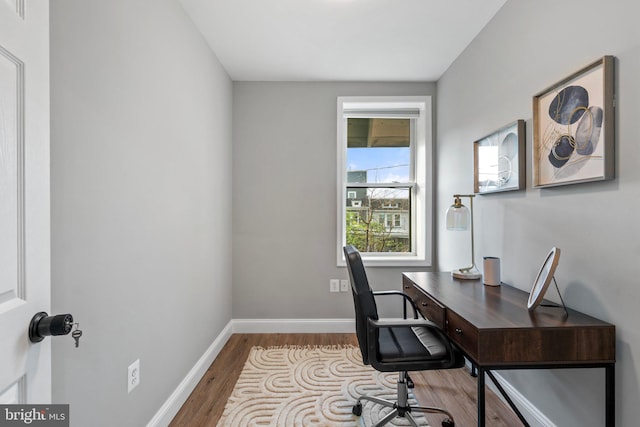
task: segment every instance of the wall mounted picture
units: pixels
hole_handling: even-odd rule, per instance
[[[614,132],[614,56],[606,56],[582,69],[533,97],[533,187],[544,187],[603,180],[613,179],[615,173],[614,154],[615,137]]]
[[[525,130],[525,120],[518,120],[479,140],[474,142],[474,192],[480,194],[525,189],[525,157],[524,152]]]

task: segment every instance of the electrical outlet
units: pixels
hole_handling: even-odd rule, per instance
[[[133,389],[139,385],[140,381],[140,360],[138,359],[128,367],[128,393],[130,393]]]
[[[349,281],[345,279],[341,279],[343,280],[340,280],[340,291],[343,292],[348,292],[349,290]]]
[[[339,292],[340,290],[340,280],[338,279],[331,279],[330,282],[330,292]]]

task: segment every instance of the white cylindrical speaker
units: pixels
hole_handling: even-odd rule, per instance
[[[494,257],[484,257],[483,270],[483,284],[491,286],[498,286],[501,284],[500,273],[500,258]]]

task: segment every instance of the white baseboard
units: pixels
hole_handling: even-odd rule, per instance
[[[527,399],[502,376],[497,371],[492,371],[492,372],[509,397],[518,408],[531,427],[556,427],[556,425],[552,422]],[[495,393],[506,405],[508,405],[506,401],[500,393],[498,389],[487,375],[485,379],[485,386]],[[471,367],[470,362],[466,358],[466,366],[470,371]]]
[[[494,375],[507,394],[518,408],[527,420],[531,427],[558,427],[550,420],[540,411],[502,376],[498,372],[492,371]],[[484,383],[502,399],[502,397],[492,381],[487,377]]]
[[[233,333],[355,333],[355,319],[232,319],[233,329]]]
[[[226,326],[155,415],[147,425],[147,427],[160,427],[167,426],[178,412],[193,390],[233,333],[355,333],[355,319],[233,319]],[[553,423],[516,389],[498,373],[493,372],[497,379],[532,427],[557,427]],[[488,377],[484,383],[502,398],[490,379]]]
[[[192,368],[163,405],[149,422],[146,427],[157,427],[168,426],[192,392],[229,339],[232,333],[232,321],[230,321]]]

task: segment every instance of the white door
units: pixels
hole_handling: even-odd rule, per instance
[[[31,344],[28,338],[28,326],[33,315],[42,310],[50,314],[50,216],[49,189],[49,2],[45,0],[0,0],[0,403],[51,403],[51,337],[37,344]]]

